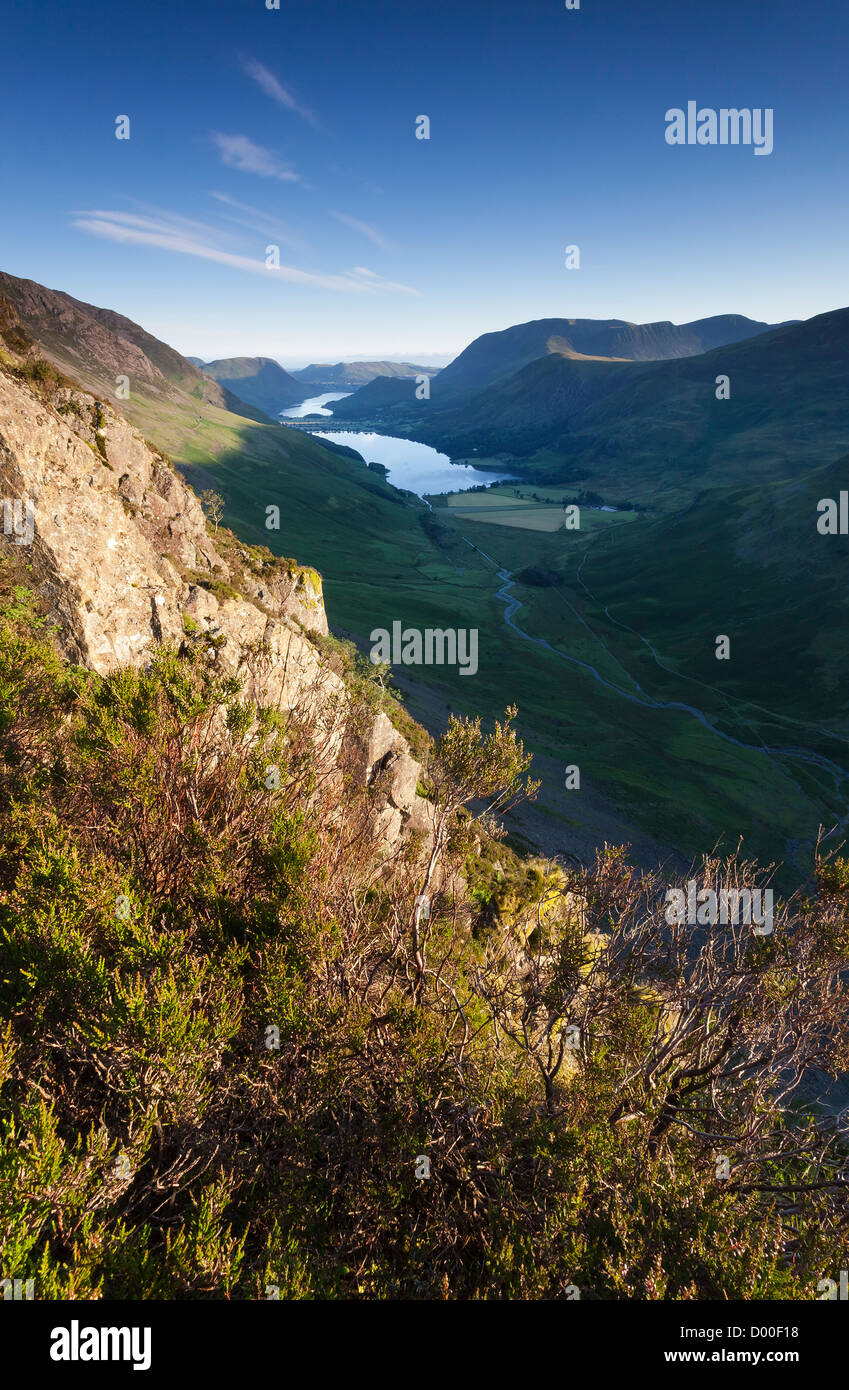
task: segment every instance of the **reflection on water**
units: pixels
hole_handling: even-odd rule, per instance
[[[383,464],[389,471],[389,481],[396,487],[412,491],[420,496],[452,491],[462,491],[479,484],[490,484],[511,475],[480,471],[470,465],[451,464],[448,456],[423,443],[364,431],[329,431],[316,431],[316,435],[356,450],[366,461]]]
[[[296,419],[312,414],[331,416],[332,412],[324,408],[329,402],[340,400],[353,393],[350,392],[331,392],[307,398],[297,405],[281,412],[278,418],[285,419],[285,418]]]

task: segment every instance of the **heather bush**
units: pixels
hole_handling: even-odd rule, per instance
[[[3,1277],[35,1279],[37,1298],[546,1298],[759,1299],[816,1297],[816,1281],[845,1266],[847,1158],[843,1131],[818,1100],[810,1078],[847,1070],[847,870],[839,856],[823,857],[812,883],[778,907],[771,936],[716,924],[698,932],[666,922],[661,876],[635,869],[623,848],[606,848],[584,869],[520,858],[498,837],[498,812],[529,790],[526,756],[508,717],[488,733],[476,721],[456,720],[430,750],[422,781],[433,802],[433,848],[407,839],[389,854],[372,835],[377,788],[364,786],[348,741],[328,772],[332,733],[308,702],[293,712],[259,707],[197,647],[156,651],[147,667],[100,677],[64,664],[24,587],[0,592],[0,1230]],[[711,857],[694,870],[705,883],[762,881],[758,866]],[[355,731],[373,716],[352,685],[349,721]],[[470,818],[468,802],[492,808],[484,822]]]

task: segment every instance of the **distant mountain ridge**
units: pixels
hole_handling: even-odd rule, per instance
[[[274,359],[263,357],[237,357],[206,362],[198,358],[187,358],[237,397],[273,416],[313,394],[344,390],[355,390],[376,380],[412,381],[420,374],[435,375],[435,370],[412,364],[392,361],[315,364],[289,373]]]
[[[380,361],[358,362],[339,362],[335,364],[313,364],[292,373],[298,380],[312,387],[328,390],[343,389],[347,387],[355,389],[371,382],[376,378],[409,379],[423,374],[434,376],[438,369],[398,361]]]

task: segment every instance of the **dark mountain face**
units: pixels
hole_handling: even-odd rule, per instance
[[[280,411],[303,400],[305,395],[304,386],[280,366],[275,360],[262,357],[238,357],[230,359],[220,359],[204,364],[204,371],[239,398],[274,416]]]
[[[182,404],[188,401],[201,402],[255,420],[266,419],[261,412],[231,395],[186,358],[129,319],[110,310],[98,308],[28,280],[0,273],[0,291],[14,306],[27,332],[41,347],[45,354],[73,379],[104,398],[115,398],[117,378],[127,377],[132,394]]]
[[[608,477],[615,475],[653,485],[664,479],[730,483],[799,475],[844,454],[849,448],[849,309],[841,309],[691,358],[611,369],[609,380],[582,409],[549,424],[546,442],[560,452],[567,465]],[[717,386],[718,379],[727,379],[727,387]],[[528,372],[539,375],[541,363]]]
[[[697,355],[718,346],[754,336],[768,330],[770,325],[736,315],[722,315],[682,325],[667,322],[639,325],[619,320],[566,319],[554,318],[534,321],[480,336],[440,373],[435,393],[441,396],[481,389],[513,374],[532,361],[553,354],[575,359],[588,357],[640,361],[653,361]]]

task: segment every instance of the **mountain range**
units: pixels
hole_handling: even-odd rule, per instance
[[[595,357],[575,352],[551,327],[568,321],[543,320],[477,339],[433,380],[430,401],[418,400],[408,383],[381,377],[331,407],[339,422],[367,423],[427,442],[455,457],[469,454],[473,446],[481,458],[495,455],[519,475],[546,484],[567,483],[606,491],[625,488],[632,497],[661,492],[674,499],[709,480],[719,483],[775,477],[776,468],[798,472],[849,450],[849,309],[839,309],[803,322],[769,327],[735,315],[681,326],[649,325],[624,334],[618,321],[581,321],[571,340],[574,344],[658,354],[656,358]],[[696,353],[689,351],[696,341],[711,345]],[[543,351],[517,367],[524,354]]]
[[[731,313],[677,325],[668,321],[638,325],[615,319],[602,320],[553,318],[531,321],[479,336],[439,373],[432,373],[431,398],[442,408],[458,407],[486,389],[503,385],[532,363],[553,359],[557,362],[652,362],[697,356],[717,347],[747,339],[776,326]],[[401,414],[416,410],[416,392],[389,372],[377,374],[348,400],[333,405],[334,415],[346,420],[370,417],[375,411]],[[519,384],[520,395],[526,382]]]
[[[518,470],[543,481],[581,481],[610,488],[627,481],[632,491],[665,484],[677,487],[775,474],[777,465],[795,472],[849,449],[849,374],[847,368],[849,309],[839,309],[804,322],[775,329],[687,358],[647,363],[583,361],[552,354],[529,363],[512,376],[452,407],[442,408],[437,400],[430,416],[421,413],[419,437],[460,454],[473,442],[483,454],[493,449],[510,451]],[[340,404],[351,412],[353,397]]]
[[[510,376],[532,361],[551,355],[572,359],[606,359],[640,361],[653,361],[695,356],[716,347],[754,336],[774,326],[734,314],[726,314],[678,325],[668,321],[645,324],[635,324],[615,319],[604,320],[551,318],[524,323],[478,337],[439,374],[439,394],[463,393],[484,388]]]
[[[343,390],[353,391],[376,378],[382,380],[409,379],[421,374],[432,374],[432,369],[392,361],[316,364],[291,372],[286,371],[276,360],[265,357],[238,357],[205,362],[197,357],[188,359],[238,398],[261,409],[268,415],[274,417],[287,407],[298,404],[310,395]]]

